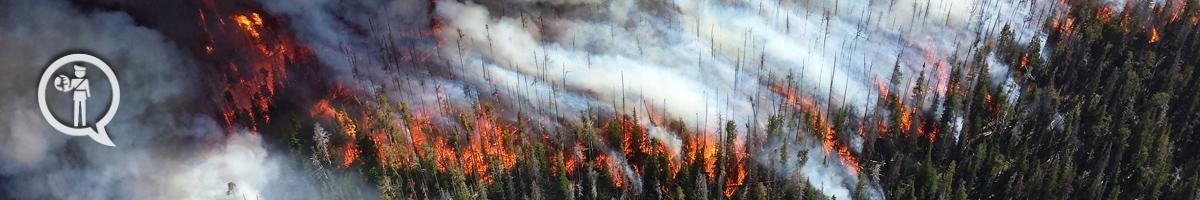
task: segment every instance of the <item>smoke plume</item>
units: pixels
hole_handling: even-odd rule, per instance
[[[64,1],[33,1],[17,0],[0,2],[0,53],[0,88],[6,92],[0,99],[0,104],[7,113],[0,119],[0,163],[0,197],[19,199],[193,199],[234,198],[226,194],[228,183],[236,183],[241,195],[298,198],[315,197],[301,193],[310,190],[288,165],[279,164],[281,156],[267,149],[267,145],[256,133],[242,132],[227,136],[217,121],[194,106],[203,97],[210,95],[201,86],[203,79],[194,78],[199,66],[196,61],[157,31],[139,25],[126,13],[116,11],[84,10]],[[64,53],[89,53],[104,60],[112,67],[121,83],[122,95],[121,105],[107,130],[118,147],[101,146],[85,137],[72,137],[59,133],[41,120],[36,101],[37,79],[48,63]]]

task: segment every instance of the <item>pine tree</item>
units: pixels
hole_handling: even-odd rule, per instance
[[[941,187],[940,195],[936,198],[942,199],[946,199],[951,197],[951,195],[954,195],[954,189],[953,184],[957,168],[957,164],[956,161],[951,161],[949,165],[945,171],[941,175],[941,179],[939,184]]]
[[[867,194],[866,188],[868,179],[867,178],[865,174],[866,173],[859,173],[857,182],[853,190],[853,193],[851,197],[853,199],[867,199],[866,192]]]

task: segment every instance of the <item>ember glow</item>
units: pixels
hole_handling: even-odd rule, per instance
[[[1151,44],[1158,42],[1160,39],[1159,32],[1157,28],[1151,28],[1150,33],[1149,39],[1148,43],[1152,43]]]

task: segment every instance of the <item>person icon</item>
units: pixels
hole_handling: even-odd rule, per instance
[[[37,104],[43,118],[57,131],[70,136],[85,136],[102,145],[116,147],[115,143],[109,136],[106,126],[111,123],[117,111],[121,97],[119,84],[112,68],[102,60],[92,55],[77,53],[63,56],[50,63],[41,74],[37,88]],[[64,101],[69,95],[73,107],[72,118],[74,123],[67,123],[65,116],[60,115],[65,112]],[[91,85],[96,81],[101,84],[96,97],[102,99],[93,99]],[[94,107],[99,103],[105,103],[97,114],[94,110],[91,114],[86,107]],[[47,96],[53,96],[54,100],[49,100]],[[87,105],[90,99],[92,106]],[[96,80],[97,74],[101,77]],[[47,93],[56,93],[51,95]]]
[[[88,81],[85,77],[86,73],[86,67],[77,65],[73,66],[75,78],[69,78],[65,75],[59,75],[55,81],[55,88],[60,91],[72,93],[73,97],[72,99],[74,108],[73,113],[73,126],[78,127],[82,127],[87,125],[86,116],[86,100],[91,97],[90,89]]]

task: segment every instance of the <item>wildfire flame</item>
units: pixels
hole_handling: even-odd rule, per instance
[[[350,167],[354,160],[358,158],[360,152],[356,144],[350,141],[346,141],[343,147],[342,156],[343,154],[342,160],[341,167],[344,168]]]
[[[992,100],[993,98],[991,93],[989,92],[990,93],[985,93],[984,100],[987,107],[987,109],[990,113],[992,110],[992,104],[993,106]]]
[[[785,108],[801,112],[807,117],[810,130],[814,130],[813,134],[822,139],[822,149],[826,155],[834,155],[835,151],[843,164],[850,168],[852,173],[857,173],[859,165],[858,158],[850,151],[848,143],[838,141],[837,133],[832,124],[825,115],[822,115],[821,111],[813,102],[810,98],[797,95],[798,91],[794,88],[786,88],[773,85],[768,88],[785,99]],[[876,79],[876,86],[882,86],[882,83]],[[886,89],[881,89],[881,94],[887,94]]]
[[[235,125],[243,125],[257,132],[259,123],[271,123],[270,108],[279,88],[283,87],[288,75],[286,66],[293,63],[306,63],[311,59],[315,59],[311,51],[301,45],[296,44],[291,35],[283,31],[272,30],[277,24],[255,10],[227,4],[223,2],[206,1],[203,8],[198,9],[199,26],[208,40],[202,44],[203,60],[215,66],[222,66],[213,71],[214,78],[223,84],[215,89],[222,95],[213,100],[225,102],[218,105],[216,109],[229,132],[233,132]],[[227,19],[234,23],[226,23]],[[307,65],[296,65],[302,67]]]
[[[740,151],[733,151],[730,165],[727,169],[731,169],[730,174],[726,176],[726,184],[723,193],[727,198],[731,197],[738,188],[742,186],[746,178],[746,160],[748,156],[746,152]],[[744,141],[740,139],[735,139],[734,146],[732,149],[743,149],[744,145]]]
[[[947,60],[940,57],[936,51],[935,44],[928,42],[919,46],[926,63],[932,64],[933,69],[932,73],[933,84],[931,84],[938,94],[945,94],[948,86],[949,75],[948,72],[949,64]]]
[[[244,30],[251,34],[252,37],[256,38],[260,38],[260,34],[257,30],[262,28],[263,24],[261,16],[257,13],[251,13],[249,16],[245,15],[236,15],[234,18],[238,26]]]
[[[343,127],[343,133],[349,138],[356,138],[358,131],[358,127],[354,120],[347,116],[348,115],[346,112],[337,110],[333,108],[330,104],[328,100],[320,100],[311,108],[309,112],[311,117],[322,117],[335,119],[337,123]]]
[[[612,161],[606,153],[601,153],[596,155],[597,170],[603,170],[607,171],[615,186],[619,188],[623,186],[623,178],[619,169],[618,168],[617,164]]]
[[[1151,28],[1151,33],[1149,41],[1150,45],[1151,44],[1158,42],[1160,39],[1159,33],[1157,29],[1158,28]]]
[[[1108,6],[1101,6],[1096,14],[1096,18],[1103,23],[1105,23],[1109,22],[1111,18],[1114,14],[1113,9]]]
[[[888,98],[886,98],[889,94],[889,87],[881,80],[877,78],[873,78],[873,84],[877,89],[879,95],[878,95],[881,100],[885,100]]]
[[[911,119],[912,121],[912,115],[915,109],[908,107],[902,105],[900,109],[902,113],[899,113],[900,131],[903,136],[907,137],[908,132],[912,130]]]
[[[1052,21],[1052,29],[1057,30],[1061,34],[1068,36],[1073,35],[1074,31],[1074,18],[1070,16],[1070,10],[1069,10],[1063,14],[1063,15]],[[1127,8],[1126,13],[1129,12]]]
[[[1024,53],[1021,58],[1019,67],[1018,68],[1022,71],[1026,70],[1027,65],[1029,61],[1029,55],[1028,53]]]

